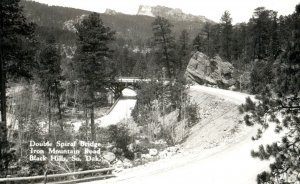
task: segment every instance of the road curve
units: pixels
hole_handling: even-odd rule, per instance
[[[279,136],[270,128],[265,132],[264,137],[257,141],[252,141],[251,138],[256,132],[256,128],[252,128],[248,133],[241,137],[238,142],[227,145],[223,147],[219,147],[198,152],[186,153],[180,154],[171,158],[160,160],[156,162],[150,163],[145,166],[141,166],[127,170],[119,174],[116,178],[100,181],[88,182],[91,184],[101,183],[110,184],[114,183],[123,184],[164,184],[168,183],[177,184],[181,184],[185,183],[192,184],[255,184],[257,174],[269,168],[270,161],[262,161],[252,158],[250,154],[251,150],[256,149],[261,144],[271,143],[279,139]],[[193,86],[191,88],[220,97],[237,104],[243,103],[245,99],[249,95],[241,93],[201,86]]]

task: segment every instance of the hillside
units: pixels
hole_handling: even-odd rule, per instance
[[[250,151],[253,149],[257,149],[260,144],[270,143],[278,138],[278,135],[273,132],[270,128],[261,140],[252,142],[251,137],[257,132],[255,127],[250,128],[237,122],[243,117],[239,112],[237,108],[239,104],[243,103],[245,98],[250,95],[242,93],[196,85],[189,88],[189,94],[193,100],[200,104],[200,111],[202,118],[199,124],[195,125],[190,133],[190,137],[184,143],[182,153],[156,162],[130,169],[118,174],[116,178],[102,181],[90,182],[88,183],[106,183],[139,184],[162,183],[200,183],[211,184],[215,183],[230,184],[237,183],[254,184],[258,173],[268,169],[269,161],[262,162],[258,159],[251,158]]]
[[[64,33],[66,38],[61,38],[62,42],[69,41],[74,38],[71,31],[68,30],[65,25],[71,21],[75,21],[79,19],[84,15],[91,13],[91,12],[83,10],[78,9],[55,6],[50,6],[43,4],[31,1],[21,1],[24,8],[25,13],[29,20],[36,23],[39,26],[38,31],[44,33],[52,29],[61,32],[57,35]],[[151,24],[154,20],[154,17],[147,16],[141,15],[129,15],[118,13],[107,13],[101,14],[101,17],[106,26],[110,27],[117,32],[118,37],[120,37],[125,40],[130,40],[136,43],[143,42],[147,40],[153,36]],[[171,22],[174,26],[174,32],[177,37],[183,29],[187,29],[192,38],[199,32],[199,30],[203,27],[204,23],[208,19],[178,20],[172,19]]]

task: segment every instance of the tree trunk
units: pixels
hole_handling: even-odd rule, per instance
[[[58,113],[59,118],[59,122],[61,129],[62,132],[64,129],[62,119],[62,113],[60,100],[58,90],[58,85],[56,81],[55,83],[56,98],[57,103]]]
[[[86,106],[85,109],[85,114],[86,128],[86,141],[88,141],[88,110]]]
[[[94,141],[95,141],[95,129],[94,114],[94,108],[95,98],[93,88],[90,87],[89,92],[91,101],[90,104],[91,104],[90,106],[90,110],[91,126],[91,140]]]
[[[8,166],[9,162],[6,162],[5,155],[7,153],[8,147],[6,146],[7,140],[8,142],[7,135],[7,127],[6,110],[7,112],[6,105],[6,77],[5,62],[3,58],[2,46],[1,49],[1,53],[0,58],[1,56],[0,73],[0,84],[1,106],[1,113],[0,130],[1,134],[0,132],[0,164],[5,167],[5,172],[2,173],[4,174],[0,174],[0,176],[6,176],[8,171]]]
[[[1,97],[1,118],[0,131],[2,131],[2,136],[4,137],[1,137],[1,141],[6,141],[7,139],[7,130],[6,107],[6,75],[5,62],[3,57],[2,46],[1,47],[1,51],[0,55],[1,59],[0,70],[0,79],[1,83],[0,87],[1,89],[0,93]]]
[[[6,110],[7,112],[6,105],[6,72],[4,56],[2,42],[3,44],[3,38],[1,38],[1,43],[0,48],[1,46],[0,53],[0,79],[0,100],[1,106],[0,104],[1,109],[1,113],[0,130],[0,167],[3,166],[4,166],[5,170],[0,176],[2,176],[7,177],[8,167],[9,162],[6,162],[6,160],[4,157],[4,156],[7,152],[8,148],[6,145],[7,141],[8,141],[7,136],[7,125]],[[1,24],[3,27],[3,20],[1,17]]]
[[[171,68],[168,54],[168,50],[166,46],[165,49],[163,50],[165,50],[166,64],[167,68],[167,72],[168,78],[171,78],[172,76]]]
[[[167,74],[168,76],[166,77],[171,78],[171,70],[170,66],[171,68],[170,64],[168,51],[167,42],[164,34],[162,35],[163,39],[163,46],[164,52],[163,52],[165,56],[166,60]]]
[[[209,57],[211,57],[210,48],[210,33],[208,30],[207,35],[207,41],[208,39],[207,43],[208,41],[207,46],[207,50]]]
[[[48,88],[48,119],[49,123],[48,132],[50,136],[51,124],[51,98],[50,85]]]
[[[92,103],[91,109],[89,110],[91,110],[90,114],[91,118],[91,137],[92,141],[95,141],[95,131],[94,116],[94,106]]]
[[[72,113],[73,116],[73,109],[75,112],[75,110],[77,103],[78,88],[78,87],[79,86],[75,83],[73,96],[74,100],[73,108]]]
[[[166,61],[165,65],[167,68],[167,74],[170,79],[171,77],[171,72],[169,57],[168,52],[168,48],[167,43],[166,34],[163,30],[164,30],[163,25],[159,24],[161,25],[159,25],[161,30],[162,30],[162,35],[163,40],[162,45],[163,49],[163,53],[165,56]]]

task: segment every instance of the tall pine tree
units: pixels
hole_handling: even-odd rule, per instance
[[[300,106],[300,99],[299,95],[300,87],[300,3],[296,7],[296,11],[292,16],[292,25],[293,39],[289,45],[290,45],[277,61],[277,65],[272,66],[273,70],[276,74],[274,80],[261,92],[257,95],[258,101],[257,103],[253,103],[250,99],[247,99],[246,104],[241,107],[242,112],[247,112],[247,114],[244,118],[246,124],[251,126],[257,124],[261,126],[256,137],[253,139],[259,139],[262,135],[264,130],[268,128],[271,122],[276,125],[275,132],[282,132],[282,136],[281,140],[265,146],[261,145],[257,151],[252,151],[251,153],[253,157],[257,157],[263,160],[274,158],[274,162],[270,166],[270,172],[264,171],[257,176],[257,184],[263,184],[286,183],[298,183],[300,180],[300,172],[299,168],[300,164],[300,159],[299,155],[300,151],[300,120],[299,116]]]
[[[226,60],[230,61],[232,54],[231,55],[232,49],[232,19],[229,12],[227,11],[225,11],[221,18],[221,54]]]
[[[48,129],[50,134],[51,127],[52,111],[51,113],[52,104],[52,99],[56,99],[56,102],[58,106],[58,118],[60,122],[61,131],[62,129],[63,131],[62,116],[62,110],[61,110],[59,94],[60,81],[62,78],[61,61],[61,57],[59,47],[57,43],[56,45],[55,39],[53,35],[50,35],[47,39],[44,48],[42,48],[39,59],[39,68],[38,75],[39,83],[41,87],[43,92],[46,96],[48,101],[48,119],[49,127]],[[53,94],[55,94],[55,98],[53,98]]]
[[[193,40],[193,49],[196,51],[204,52],[205,48],[204,47],[204,40],[200,33],[198,34],[197,34]]]
[[[273,34],[272,33],[272,29],[274,26],[273,22],[276,20],[277,13],[274,11],[265,9],[264,7],[258,7],[260,8],[256,8],[253,17],[250,19],[249,24],[251,31],[252,36],[253,52],[253,59],[263,59],[271,55],[270,50],[271,37],[275,35]]]
[[[105,94],[110,86],[114,78],[111,58],[112,56],[112,51],[109,47],[109,43],[114,39],[114,32],[108,27],[104,26],[103,22],[100,17],[100,15],[96,13],[92,13],[80,23],[76,25],[77,33],[77,48],[74,61],[75,63],[77,76],[79,83],[80,89],[83,94],[82,98],[83,98],[82,102],[85,107],[90,110],[91,128],[91,139],[95,141],[95,133],[94,110],[96,106],[102,103],[106,100]]]
[[[166,72],[167,77],[173,77],[175,74],[176,63],[175,62],[175,39],[173,35],[172,30],[173,25],[166,19],[162,17],[158,16],[154,21],[152,24],[152,28],[154,35],[154,40],[157,47],[158,45],[157,54],[159,55],[160,61],[160,62],[164,68],[165,67],[167,71]]]
[[[0,5],[0,63],[0,78],[1,111],[0,134],[0,175],[6,175],[6,172],[2,172],[7,170],[11,156],[8,149],[9,147],[7,137],[7,121],[6,114],[7,98],[6,94],[7,90],[7,83],[9,79],[20,77],[30,78],[32,68],[36,66],[34,60],[35,51],[34,47],[36,43],[34,39],[34,30],[35,26],[33,24],[27,23],[22,9],[19,5],[20,0],[1,0]]]
[[[179,38],[177,51],[178,57],[178,69],[177,67],[178,72],[177,73],[183,74],[185,72],[189,59],[188,57],[191,51],[190,40],[189,35],[187,31],[188,30],[183,30]]]

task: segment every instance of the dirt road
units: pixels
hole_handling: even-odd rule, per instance
[[[259,141],[252,141],[251,138],[256,132],[256,127],[246,129],[243,135],[237,137],[235,142],[225,145],[203,150],[192,149],[170,158],[165,159],[127,170],[118,174],[116,178],[100,181],[89,182],[90,184],[95,183],[105,183],[109,184],[113,183],[128,184],[182,184],[193,184],[191,183],[200,184],[255,184],[257,174],[265,170],[268,170],[269,161],[262,161],[252,158],[250,154],[251,150],[256,149],[261,144],[270,143],[278,139],[279,136],[273,132],[272,128],[269,129]],[[212,88],[201,86],[192,86],[191,89],[200,93],[206,93],[222,99],[231,103],[240,104],[244,102],[245,98],[250,95],[241,93],[219,89]]]

